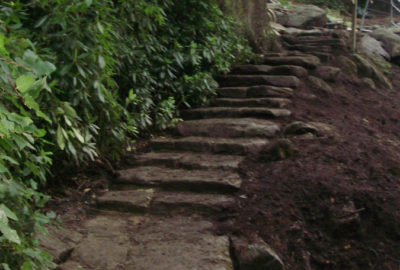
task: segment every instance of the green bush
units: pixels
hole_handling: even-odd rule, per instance
[[[52,214],[42,214],[39,210],[49,198],[39,192],[54,169],[54,165],[62,161],[77,165],[84,163],[102,155],[117,157],[129,142],[138,134],[156,129],[163,129],[174,124],[179,116],[178,109],[207,103],[214,94],[215,83],[213,76],[219,73],[228,71],[232,64],[250,55],[248,44],[235,32],[236,26],[232,19],[222,14],[213,0],[139,0],[135,1],[113,0],[56,0],[18,0],[0,2],[0,250],[0,269],[51,269],[53,265],[48,254],[39,250],[34,235],[45,231],[45,225],[53,218]]]

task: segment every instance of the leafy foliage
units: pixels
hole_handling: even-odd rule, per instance
[[[232,19],[223,15],[213,0],[140,0],[134,1],[112,0],[56,0],[19,0],[0,2],[0,269],[50,269],[54,266],[49,255],[39,250],[34,235],[46,231],[45,226],[53,217],[51,213],[46,215],[37,210],[50,199],[39,191],[58,162],[67,160],[74,164],[81,164],[107,153],[116,158],[133,137],[146,130],[167,128],[179,120],[178,108],[205,104],[214,94],[215,83],[213,76],[218,73],[227,71],[234,62],[242,59],[250,54],[247,44],[234,30],[236,26]]]

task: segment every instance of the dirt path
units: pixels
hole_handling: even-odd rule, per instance
[[[345,114],[332,104],[347,102],[347,88],[337,91],[320,78],[336,83],[343,83],[340,70],[325,63],[333,63],[334,56],[346,50],[346,43],[333,31],[313,30],[285,36],[288,52],[263,56],[252,64],[234,68],[230,74],[219,78],[218,96],[209,107],[191,109],[183,113],[185,120],[168,136],[151,139],[148,150],[128,157],[125,163],[129,165],[112,178],[110,190],[97,198],[93,216],[74,230],[66,229],[54,233],[45,243],[64,270],[85,269],[115,270],[120,269],[150,270],[165,269],[183,270],[192,269],[284,269],[328,269],[363,269],[359,268],[334,268],[323,251],[318,253],[318,260],[309,254],[324,246],[310,248],[305,229],[311,232],[310,237],[320,237],[303,224],[319,224],[325,217],[313,212],[314,188],[321,183],[316,179],[308,189],[307,177],[318,176],[320,171],[333,182],[339,183],[334,166],[317,167],[320,156],[314,154],[322,152],[326,155],[340,151],[344,131]],[[366,209],[366,205],[360,206],[353,198],[333,196],[328,191],[323,200],[336,204],[338,226],[352,226],[360,220],[360,213]],[[360,120],[345,136],[358,136],[356,126],[365,123],[349,109],[347,117]],[[309,209],[299,214],[298,208]],[[318,145],[319,152],[313,149],[313,145]],[[336,189],[347,188],[339,184]],[[331,104],[332,92],[336,93]],[[327,262],[328,267],[319,267]],[[298,247],[294,241],[299,238]],[[347,104],[356,107],[360,104]]]

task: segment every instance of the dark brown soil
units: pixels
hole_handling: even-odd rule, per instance
[[[267,162],[256,154],[250,155],[241,167],[242,173],[247,180],[243,188],[241,199],[237,206],[238,213],[232,233],[250,235],[258,233],[280,254],[288,269],[347,269],[362,270],[369,269],[390,270],[399,269],[400,265],[400,87],[400,69],[396,66],[393,71],[395,81],[393,90],[378,89],[373,90],[361,85],[355,76],[343,76],[341,82],[334,85],[332,94],[327,94],[305,87],[297,93],[291,109],[294,113],[294,120],[323,122],[335,126],[338,135],[312,140],[291,139],[298,150],[296,155],[286,160]],[[309,95],[317,95],[313,100]]]

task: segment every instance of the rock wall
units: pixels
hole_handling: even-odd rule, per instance
[[[274,36],[269,26],[269,21],[267,5],[267,0],[217,0],[225,13],[234,17],[242,23],[243,32],[248,39],[255,52],[259,52],[259,53],[271,50],[275,42]]]

